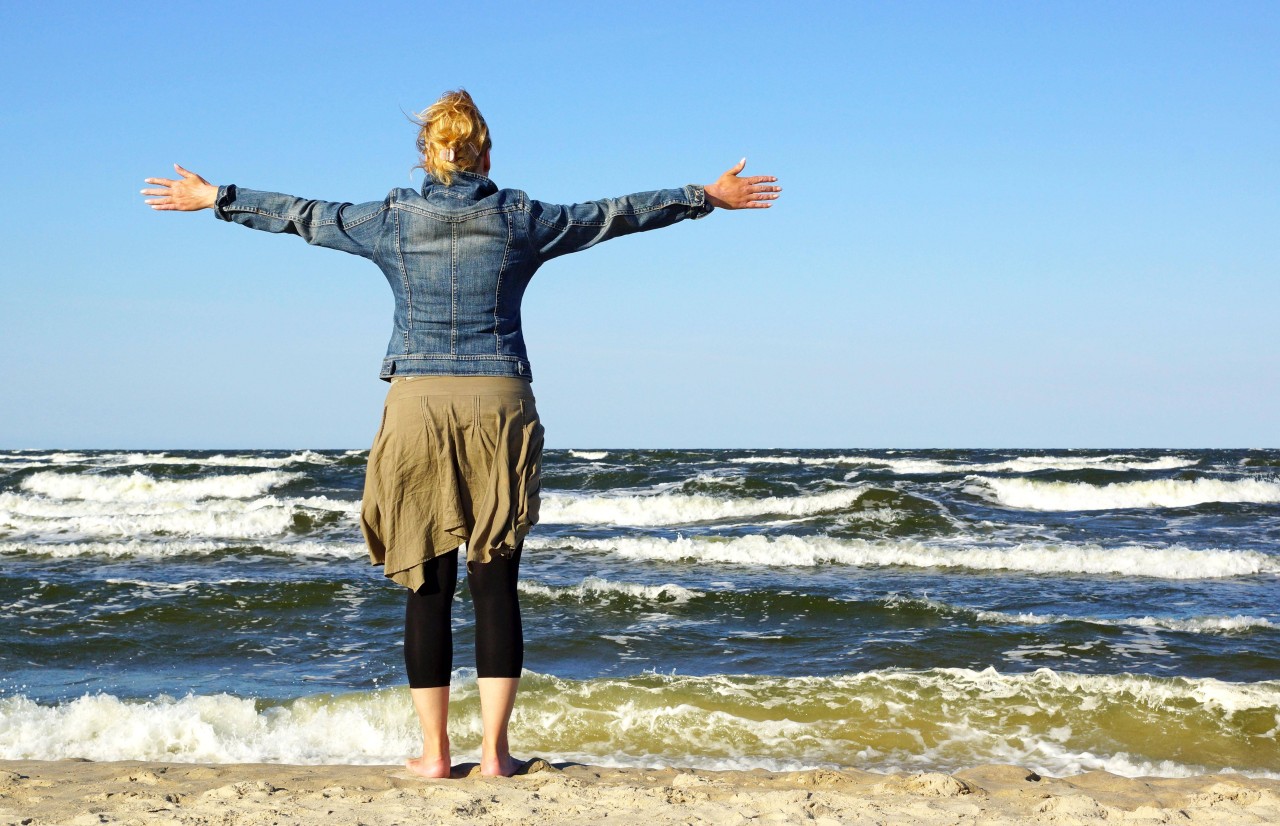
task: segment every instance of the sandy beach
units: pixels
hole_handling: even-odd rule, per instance
[[[952,773],[877,774],[854,769],[787,772],[614,768],[533,758],[512,778],[482,778],[477,763],[457,763],[450,779],[423,780],[396,766],[377,766],[60,761],[0,761],[0,823],[26,826],[108,824],[271,824],[356,823],[374,825],[413,822],[472,824],[603,822],[623,824],[687,823],[710,824],[768,823],[879,824],[1131,823],[1247,824],[1280,822],[1280,781],[1223,774],[1176,778],[1127,778],[1099,770],[1063,778],[1041,776],[1018,766],[989,764]]]

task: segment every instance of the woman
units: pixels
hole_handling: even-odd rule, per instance
[[[393,334],[379,375],[391,385],[369,457],[360,522],[373,564],[384,565],[384,575],[407,588],[404,652],[411,693],[424,736],[423,756],[406,761],[408,769],[425,777],[449,777],[451,762],[446,728],[452,655],[450,608],[457,581],[458,548],[465,543],[469,586],[476,609],[476,662],[483,723],[482,775],[509,776],[522,766],[508,752],[507,729],[523,664],[523,639],[516,584],[523,539],[538,517],[543,433],[530,383],[532,376],[521,330],[520,303],[527,284],[541,263],[607,239],[701,217],[715,209],[767,208],[780,190],[772,176],[739,177],[745,158],[709,186],[691,185],[569,205],[538,202],[519,190],[499,189],[489,177],[491,143],[487,125],[468,93],[451,91],[418,116],[420,165],[427,176],[421,191],[397,187],[381,201],[358,204],[320,201],[212,183],[175,164],[179,179],[147,178],[146,203],[156,210],[213,210],[217,218],[270,232],[297,234],[309,242],[369,258],[381,268],[395,296]]]

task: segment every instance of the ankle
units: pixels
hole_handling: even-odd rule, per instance
[[[422,750],[423,757],[428,758],[433,758],[448,757],[450,754],[450,743],[447,737],[442,738],[424,738]]]

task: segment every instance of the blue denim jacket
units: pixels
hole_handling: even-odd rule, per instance
[[[394,328],[379,377],[389,382],[393,375],[500,375],[533,379],[521,327],[521,299],[531,278],[544,261],[626,234],[668,226],[686,218],[696,219],[712,211],[703,187],[695,184],[569,205],[558,205],[530,199],[524,191],[498,188],[489,177],[465,171],[455,173],[451,186],[428,177],[420,192],[407,188],[394,188],[384,200],[358,204],[320,201],[227,185],[219,187],[214,211],[217,218],[268,232],[296,234],[310,243],[364,256],[379,265],[395,297]]]

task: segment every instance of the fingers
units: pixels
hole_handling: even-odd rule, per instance
[[[180,183],[169,179],[157,178],[146,178],[146,183],[159,185],[166,188],[152,188],[140,190],[140,194],[160,197],[143,199],[145,203],[155,209],[171,209],[173,191],[167,188]]]
[[[743,186],[737,208],[768,208],[774,200],[778,198],[782,187],[762,185]]]
[[[736,176],[745,167],[746,159],[744,156],[738,163],[727,171],[726,174]]]
[[[179,174],[185,178],[198,177],[199,176],[183,168],[175,162],[174,167]]]

